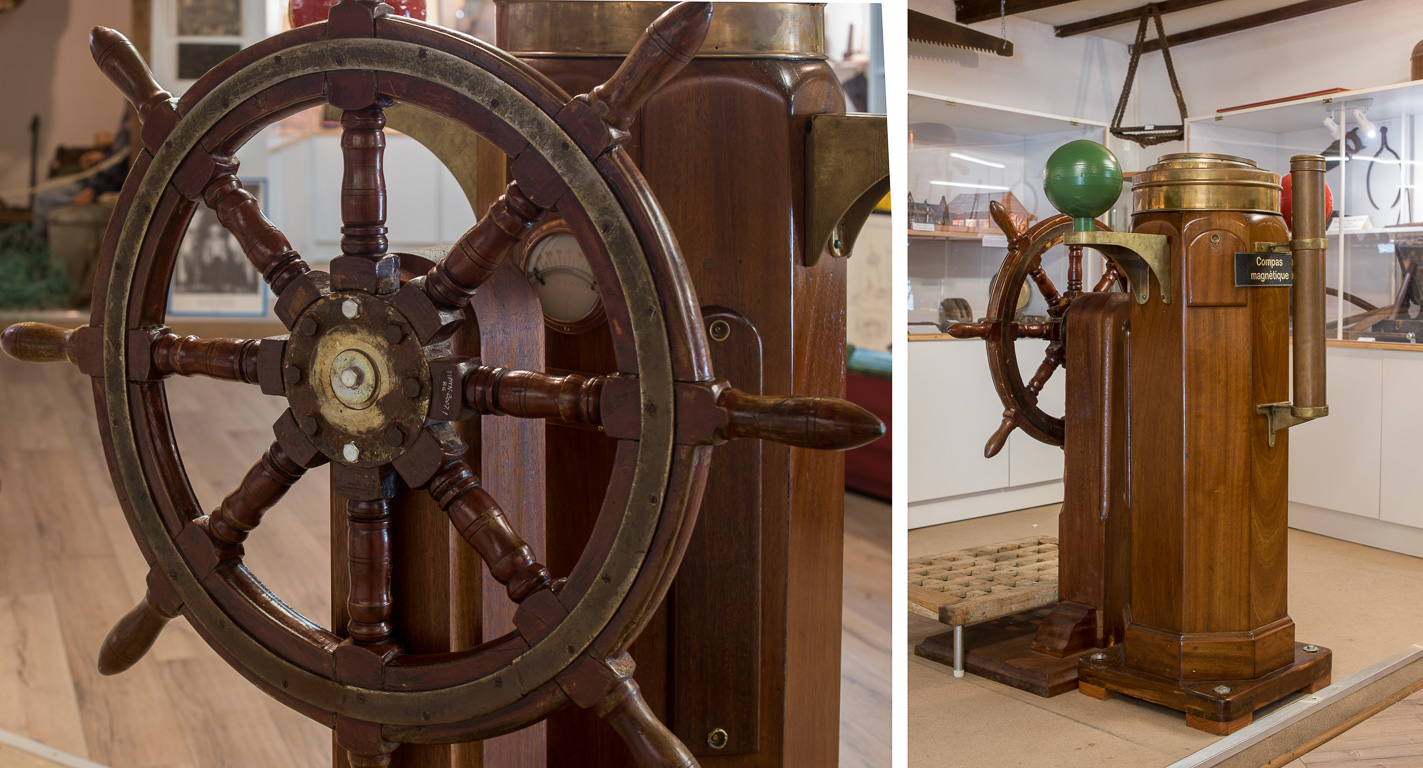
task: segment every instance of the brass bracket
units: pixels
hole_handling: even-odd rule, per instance
[[[1268,422],[1268,444],[1271,449],[1275,446],[1275,433],[1299,424],[1328,415],[1329,407],[1325,406],[1309,408],[1295,408],[1288,402],[1257,405],[1256,410],[1257,415],[1266,415]]]
[[[804,266],[814,266],[827,250],[832,257],[849,257],[860,232],[877,203],[887,195],[890,187],[886,116],[857,114],[851,115],[822,114],[811,117],[805,152],[806,227],[804,245]]]
[[[1254,252],[1261,253],[1273,253],[1288,254],[1302,250],[1327,250],[1328,243],[1326,238],[1310,238],[1312,239],[1295,240],[1280,242],[1254,242]]]
[[[1098,251],[1115,263],[1127,277],[1139,305],[1149,302],[1149,274],[1155,274],[1161,291],[1160,297],[1164,304],[1171,304],[1172,283],[1168,240],[1165,235],[1119,232],[1094,231],[1090,232],[1069,232],[1064,239],[1064,244],[1088,247]]]

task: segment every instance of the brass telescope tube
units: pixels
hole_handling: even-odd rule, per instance
[[[1293,323],[1293,392],[1292,415],[1301,421],[1327,415],[1325,364],[1325,250],[1321,247],[1308,247],[1294,250]],[[1291,237],[1296,245],[1317,246],[1323,245],[1325,196],[1324,191],[1325,158],[1320,155],[1298,155],[1291,158],[1292,206]]]

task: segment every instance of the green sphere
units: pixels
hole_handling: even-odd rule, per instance
[[[1049,158],[1044,168],[1044,190],[1048,199],[1058,211],[1073,218],[1078,232],[1092,229],[1091,221],[1112,207],[1120,196],[1123,178],[1119,162],[1110,150],[1098,143],[1086,140],[1075,140],[1062,145]]]

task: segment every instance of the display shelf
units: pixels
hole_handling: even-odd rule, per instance
[[[980,241],[986,236],[980,233],[957,232],[951,231],[940,231],[914,230],[910,229],[907,234],[910,239],[941,240],[963,240]]]

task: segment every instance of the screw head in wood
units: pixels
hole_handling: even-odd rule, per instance
[[[708,734],[707,741],[709,747],[719,750],[725,748],[729,740],[729,736],[725,730],[717,727]]]
[[[1320,650],[1318,646],[1310,644],[1302,646],[1302,650],[1308,653],[1316,653]]]
[[[393,324],[389,324],[385,330],[385,338],[392,345],[400,343],[404,337],[404,332],[399,325]]]
[[[1218,685],[1211,690],[1218,695],[1227,695],[1233,692],[1233,688],[1226,685]]]
[[[285,382],[289,384],[295,384],[299,383],[302,377],[302,371],[298,366],[290,364],[284,367],[283,375]]]
[[[347,299],[342,302],[341,309],[342,315],[349,319],[355,319],[360,313],[360,308],[358,303],[353,299]]]
[[[1090,660],[1095,661],[1103,661],[1107,660],[1108,656],[1105,652],[1097,652],[1096,653],[1092,653],[1089,657]]]
[[[728,338],[731,332],[731,328],[728,322],[724,320],[716,320],[710,324],[709,332],[712,339],[719,342],[724,341]]]
[[[400,447],[405,441],[405,434],[399,425],[392,425],[386,430],[385,437],[387,444],[393,447]]]
[[[306,317],[298,324],[298,332],[307,336],[315,336],[318,330],[318,324],[314,318],[310,317]]]
[[[402,390],[405,395],[412,398],[418,397],[421,391],[421,384],[416,378],[405,378],[402,383]]]
[[[342,450],[342,454],[344,459],[349,462],[354,462],[359,460],[360,452],[354,442],[345,444]]]

